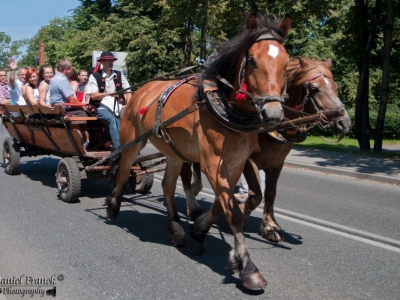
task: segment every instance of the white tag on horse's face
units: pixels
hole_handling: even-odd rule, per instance
[[[269,45],[269,49],[268,53],[271,57],[276,58],[279,52],[278,46],[277,48],[275,45]]]

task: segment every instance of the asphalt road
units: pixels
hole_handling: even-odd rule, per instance
[[[256,293],[242,290],[238,275],[225,268],[233,240],[230,230],[222,216],[213,227],[205,240],[206,253],[199,257],[191,256],[185,248],[174,248],[170,244],[166,226],[166,213],[161,190],[161,173],[157,174],[151,194],[139,195],[129,193],[125,195],[122,210],[116,222],[105,219],[104,197],[111,191],[107,183],[96,181],[84,181],[79,203],[67,204],[58,199],[54,176],[59,158],[55,157],[22,158],[20,175],[10,176],[0,170],[1,204],[0,233],[0,278],[16,278],[55,279],[55,284],[41,285],[41,289],[52,289],[55,285],[58,299],[398,299],[400,294],[400,201],[399,187],[312,171],[284,168],[279,185],[276,214],[277,220],[284,229],[285,243],[277,245],[264,240],[257,234],[262,211],[258,208],[245,223],[246,239],[252,259],[269,283],[265,291]],[[184,217],[185,208],[183,190],[178,186],[176,197],[184,228],[188,232],[192,222]],[[204,209],[208,209],[214,196],[207,186],[197,198]],[[21,295],[10,296],[2,293],[0,299],[21,299]]]

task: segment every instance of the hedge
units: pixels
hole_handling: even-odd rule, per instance
[[[386,112],[383,135],[383,139],[400,139],[400,114],[397,112]],[[376,128],[377,112],[370,112],[369,118],[370,128],[370,138],[374,139]],[[326,136],[333,136],[329,129],[322,129],[315,127],[308,131],[308,135],[313,136],[317,136],[321,135]],[[355,133],[355,129],[354,114],[350,113],[351,122],[351,126],[350,131],[345,136],[352,138],[356,138]]]

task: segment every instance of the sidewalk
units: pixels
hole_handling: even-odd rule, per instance
[[[336,152],[308,149],[298,147],[293,149],[287,157],[285,162],[285,166],[301,168],[349,176],[355,177],[361,179],[365,179],[393,184],[400,186],[400,160],[394,160],[364,155],[351,154]],[[385,147],[383,151],[395,151],[400,153],[400,145],[391,146]]]

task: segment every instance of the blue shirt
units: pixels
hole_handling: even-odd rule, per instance
[[[55,104],[68,103],[67,98],[75,94],[68,79],[64,74],[57,71],[56,72],[55,76],[51,78],[49,85],[50,101],[51,104]]]

